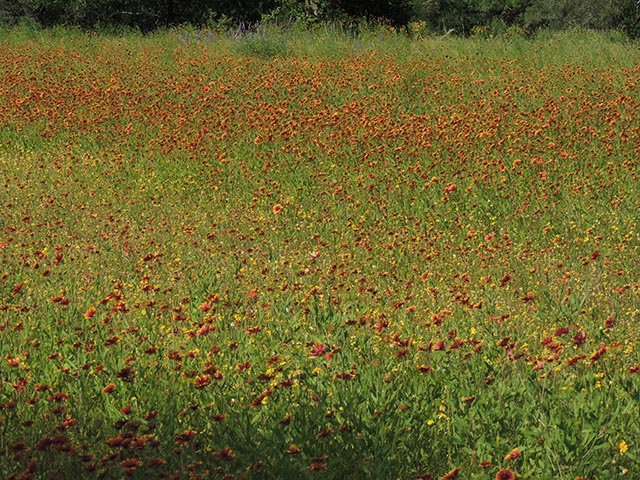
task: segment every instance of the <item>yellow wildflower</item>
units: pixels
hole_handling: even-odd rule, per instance
[[[618,445],[619,450],[620,454],[625,454],[628,450],[628,445],[625,440],[621,440]]]

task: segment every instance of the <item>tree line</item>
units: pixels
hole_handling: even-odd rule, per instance
[[[387,22],[397,27],[414,22],[423,22],[433,31],[453,32],[464,35],[483,29],[500,32],[514,27],[529,33],[541,28],[555,29],[580,28],[621,30],[631,37],[640,37],[640,0],[385,0],[379,1],[353,0],[0,0],[0,25],[11,25],[26,21],[34,22],[42,26],[71,25],[89,29],[104,27],[128,27],[147,31],[184,24],[196,26],[255,24],[266,19],[283,22],[370,21]]]

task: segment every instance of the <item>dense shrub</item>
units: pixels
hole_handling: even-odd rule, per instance
[[[553,29],[576,28],[586,28],[603,29],[616,28],[621,26],[623,18],[622,16],[626,1],[594,0],[587,2],[580,0],[534,0],[527,9],[524,18],[525,26],[529,28],[545,27]]]
[[[640,35],[640,4],[635,0],[595,0],[588,2],[580,0],[388,0],[384,2],[373,2],[362,0],[196,0],[181,2],[174,0],[96,0],[89,2],[82,0],[0,0],[0,24],[11,25],[28,18],[44,26],[63,25],[75,25],[84,28],[119,26],[138,28],[144,31],[173,25],[188,24],[199,26],[215,23],[250,24],[266,19],[280,21],[312,22],[351,19],[382,20],[396,26],[405,25],[413,21],[424,21],[435,32],[454,32],[460,35],[466,35],[482,29],[494,31],[516,27],[532,32],[541,28],[558,29],[571,28],[618,29],[634,37]]]
[[[29,0],[0,0],[0,25],[11,25],[17,23],[22,19],[31,16],[31,6],[32,2]]]

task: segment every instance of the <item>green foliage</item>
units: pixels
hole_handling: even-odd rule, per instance
[[[395,27],[406,26],[412,22],[425,21],[433,32],[463,35],[476,34],[480,31],[494,36],[514,28],[523,28],[530,32],[543,28],[557,29],[572,28],[617,29],[632,37],[640,35],[640,4],[635,0],[596,0],[588,2],[577,0],[391,0],[384,2],[372,2],[364,0],[221,0],[192,0],[184,3],[173,0],[97,0],[89,2],[82,0],[0,0],[0,25],[14,25],[25,19],[31,19],[46,27],[58,25],[74,25],[87,29],[125,27],[148,31],[164,27],[188,24],[196,26],[226,25],[234,29],[239,25],[254,25],[261,22],[309,25],[333,21],[347,22],[352,21],[382,22]]]
[[[444,33],[452,30],[457,33],[465,35],[473,32],[475,28],[503,24],[505,29],[512,25],[519,25],[524,12],[531,0],[511,0],[507,1],[493,0],[416,0],[413,5],[413,11],[414,17],[424,19],[431,23],[436,30]]]
[[[331,5],[329,0],[307,0],[303,1],[297,0],[278,0],[274,8],[269,13],[262,16],[262,20],[267,22],[282,23],[294,23],[304,25],[311,25],[327,19],[337,17],[335,9]]]
[[[542,27],[558,30],[568,28],[588,28],[599,29],[620,28],[623,17],[623,13],[630,2],[626,0],[593,0],[588,2],[580,0],[534,0],[527,9],[524,18],[524,25],[529,29],[536,29]]]
[[[265,26],[261,26],[257,31],[248,33],[240,37],[234,44],[235,50],[239,53],[264,59],[268,59],[287,55],[288,49],[286,33],[282,31],[275,31]]]
[[[640,2],[632,0],[624,0],[621,10],[622,18],[622,22],[621,22],[623,31],[631,38],[640,38]]]
[[[22,20],[30,17],[32,13],[32,6],[30,0],[0,0],[0,26],[9,26],[17,24]]]
[[[384,2],[373,2],[365,0],[332,0],[332,5],[337,9],[345,12],[354,17],[364,17],[370,19],[381,19],[390,21],[394,25],[405,25],[411,18],[412,5],[410,0],[388,0]]]

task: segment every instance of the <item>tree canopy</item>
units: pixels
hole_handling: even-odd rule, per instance
[[[380,1],[358,0],[192,0],[188,1],[164,0],[0,0],[0,24],[10,25],[28,19],[42,26],[71,25],[89,29],[108,26],[120,26],[137,28],[146,31],[183,24],[202,26],[223,22],[230,24],[251,24],[269,18],[285,21],[297,21],[314,22],[363,19],[387,22],[396,26],[422,21],[435,31],[451,31],[463,35],[482,29],[503,30],[514,27],[533,32],[539,28],[563,29],[572,27],[621,30],[633,37],[640,37],[640,2],[636,0],[593,0],[586,2],[582,0],[388,0]]]

